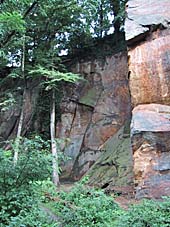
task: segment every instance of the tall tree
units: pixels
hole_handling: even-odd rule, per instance
[[[24,85],[24,89],[22,99],[20,115],[18,125],[17,133],[15,142],[14,157],[14,165],[16,165],[18,160],[19,147],[20,143],[20,139],[22,135],[22,131],[24,116],[24,111],[25,97],[27,85],[25,74],[25,36],[24,34],[23,41],[23,45],[21,57],[21,77],[24,81],[25,82]]]
[[[39,75],[37,76],[41,75],[45,78],[45,82],[43,84],[45,88],[45,90],[49,92],[51,95],[51,101],[50,120],[50,126],[51,146],[52,157],[53,177],[53,181],[56,186],[60,185],[59,184],[59,173],[58,158],[58,154],[56,140],[56,133],[55,135],[56,127],[55,121],[56,119],[56,100],[55,91],[57,87],[57,84],[62,81],[69,83],[74,83],[80,79],[79,75],[68,72],[61,72],[54,69],[54,67],[52,67],[51,71],[50,69],[46,69],[41,66],[40,66],[36,69],[31,71],[30,74]]]

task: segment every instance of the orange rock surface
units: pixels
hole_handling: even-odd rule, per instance
[[[132,102],[133,105],[136,106],[140,104],[153,103],[157,103],[170,104],[170,33],[169,29],[164,31],[158,31],[153,33],[148,41],[144,42],[133,48],[129,50],[129,60],[130,82],[130,86]]]
[[[61,122],[58,126],[58,137],[70,138],[71,142],[65,149],[65,153],[71,157],[70,164],[66,166],[68,175],[73,173],[73,179],[81,177],[97,159],[101,154],[102,147],[124,124],[126,120],[130,118],[131,107],[130,102],[130,96],[127,76],[128,72],[127,57],[127,52],[119,53],[105,59],[105,62],[99,60],[95,60],[84,62],[79,62],[74,66],[73,71],[82,75],[83,75],[86,81],[81,82],[71,91],[66,89],[66,97],[71,97],[72,103],[68,100],[63,101],[61,108],[63,113],[61,117]]]

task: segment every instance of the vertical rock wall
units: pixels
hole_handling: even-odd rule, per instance
[[[170,0],[142,0],[129,0],[127,8],[126,31],[126,38],[128,45],[129,69],[129,74],[131,97],[132,104],[134,108],[131,126],[131,137],[134,162],[134,173],[135,177],[134,181],[136,186],[136,198],[149,197],[155,197],[159,198],[164,195],[170,195],[170,178],[169,174],[170,168],[169,169],[170,163],[169,159],[170,153],[169,145],[170,127],[169,119],[170,115],[169,109],[170,101],[170,13]]]
[[[65,153],[71,157],[71,160],[65,165],[63,177],[67,178],[79,179],[82,175],[88,171],[88,174],[92,176],[91,182],[103,184],[107,182],[113,182],[113,178],[117,185],[126,184],[125,175],[129,175],[128,181],[131,182],[132,168],[132,159],[130,146],[124,147],[122,149],[122,154],[117,147],[122,143],[124,133],[129,137],[129,131],[124,128],[125,124],[127,124],[131,116],[131,112],[130,97],[128,81],[127,52],[122,52],[116,54],[111,57],[107,57],[104,61],[96,60],[85,62],[78,62],[72,69],[74,72],[79,73],[84,76],[85,81],[80,83],[73,89],[71,94],[70,89],[66,93],[62,103],[62,109],[63,113],[61,118],[61,122],[58,126],[58,137],[69,137],[71,142],[65,149]],[[98,166],[96,170],[94,167],[91,174],[91,166],[100,158],[102,161],[104,156],[109,160],[104,163],[98,161]],[[103,176],[103,181],[101,181],[101,173]],[[129,139],[125,144],[130,144]],[[123,160],[118,161],[118,157]],[[124,168],[126,173],[124,173],[122,168]],[[119,130],[119,139],[117,134]],[[124,180],[118,180],[124,177]],[[120,136],[122,139],[119,141]],[[95,182],[94,181],[94,174],[95,176]]]
[[[153,0],[129,0],[127,4],[127,16],[125,25],[126,41],[128,45],[128,56],[124,53],[120,53],[107,58],[102,64],[100,61],[78,62],[73,71],[81,73],[87,81],[78,85],[74,88],[70,97],[72,104],[67,100],[64,105],[62,119],[59,129],[59,136],[68,137],[71,139],[71,143],[64,151],[72,157],[65,169],[66,176],[77,179],[87,172],[90,176],[90,183],[102,186],[121,187],[135,183],[136,195],[137,198],[148,197],[160,197],[163,195],[170,195],[169,158],[169,144],[168,139],[170,135],[169,113],[170,97],[170,19],[169,11],[170,9],[170,0],[157,1]],[[130,142],[128,127],[125,127],[131,115],[131,104],[134,109],[131,124],[131,140]],[[133,159],[132,161],[131,145],[132,145]]]
[[[127,16],[125,24],[126,41],[128,46],[128,50],[113,54],[109,57],[98,60],[83,60],[79,59],[72,67],[72,71],[81,74],[84,79],[75,85],[65,87],[64,96],[61,105],[61,120],[57,125],[57,137],[67,139],[62,145],[65,154],[71,158],[63,164],[63,172],[61,178],[66,179],[77,180],[86,173],[90,176],[90,183],[99,185],[104,188],[110,186],[124,191],[129,189],[127,188],[135,183],[136,198],[151,197],[159,198],[163,195],[170,195],[170,144],[169,140],[170,134],[170,12],[170,0],[129,0],[127,4]],[[6,140],[13,137],[16,133],[20,110],[19,106],[15,105],[15,107],[0,115],[0,141]],[[32,118],[36,101],[38,97],[38,88],[33,84],[29,84],[29,88],[26,95],[23,136],[27,131],[32,123]],[[113,48],[115,50],[121,49],[122,41],[122,36],[117,39]],[[131,120],[131,109],[133,108],[132,116]],[[131,121],[131,133],[129,127]],[[112,36],[106,38],[112,39]]]
[[[16,103],[8,108],[8,110],[4,111],[0,111],[0,142],[4,142],[11,139],[15,138],[17,131],[22,104],[22,95],[20,90],[18,89],[17,91],[17,86],[20,87],[23,85],[18,83],[16,80],[14,84],[9,84],[7,85],[13,88],[14,96]],[[39,89],[36,82],[32,83],[32,81],[28,82],[28,88],[27,88],[25,93],[24,108],[24,116],[23,123],[22,136],[24,136],[29,131],[31,126],[32,126],[32,122],[35,111],[36,106],[39,93]],[[6,84],[4,87],[6,88]],[[4,89],[3,87],[2,90]]]

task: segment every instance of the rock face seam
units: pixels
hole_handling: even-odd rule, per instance
[[[71,71],[82,74],[87,83],[81,82],[72,92],[71,101],[73,96],[78,106],[90,106],[91,110],[88,120],[80,124],[83,129],[82,135],[77,135],[78,129],[72,130],[72,134],[70,136],[72,139],[72,143],[77,147],[76,156],[73,158],[69,169],[67,164],[66,171],[68,173],[62,176],[78,180],[78,179],[87,172],[90,174],[90,170],[97,160],[107,152],[111,155],[116,154],[114,146],[111,145],[117,137],[113,137],[125,123],[130,120],[131,113],[129,88],[128,81],[127,52],[122,52],[106,58],[106,62],[104,63],[97,60],[90,62],[78,62]],[[112,168],[114,171],[107,180],[111,183],[111,179],[116,178],[117,185],[125,185],[126,183],[125,177],[122,171],[122,183],[118,184],[118,180],[120,175],[118,171],[115,167],[116,163],[116,155],[112,160],[108,160],[108,156],[106,162],[102,162],[99,168],[103,168],[106,170],[102,173],[107,175],[106,169]],[[128,162],[130,166],[131,163],[123,160],[117,165],[125,165],[127,169]],[[77,140],[76,138],[81,138],[81,146],[76,146]],[[80,113],[81,120],[86,114],[86,108],[85,111]],[[125,155],[127,159],[132,160],[131,152],[129,152],[129,156]],[[63,126],[59,132],[59,137],[64,136],[62,134]],[[69,154],[72,146],[70,146],[65,152]],[[130,177],[127,179],[131,179],[131,174],[129,168],[128,173]],[[76,124],[77,119],[75,117],[73,125]],[[77,134],[75,138],[74,138],[73,133]],[[122,136],[123,141],[127,139]],[[122,167],[118,168],[120,172]],[[65,107],[66,111],[69,107]],[[76,112],[80,111],[77,108]],[[65,125],[64,120],[62,125]],[[65,112],[63,111],[63,117]]]

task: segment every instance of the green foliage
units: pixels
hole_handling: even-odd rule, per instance
[[[4,35],[5,32],[7,32],[15,30],[15,31],[23,33],[25,30],[25,22],[22,18],[21,14],[17,13],[19,12],[14,11],[12,12],[4,12],[0,13],[0,31],[1,35]]]
[[[132,205],[134,206],[130,207],[128,211],[124,211],[120,216],[118,220],[117,227],[125,227],[123,226],[130,227],[166,227],[170,226],[170,198],[165,198],[162,202],[158,201],[150,200],[145,200],[141,203],[137,205]]]
[[[129,207],[129,209],[125,210],[121,208],[115,203],[113,198],[105,194],[102,190],[90,187],[83,185],[88,181],[88,177],[84,177],[80,182],[75,184],[71,190],[66,192],[63,191],[57,192],[53,190],[49,190],[50,188],[50,183],[45,189],[47,197],[42,201],[46,202],[45,206],[49,207],[60,219],[64,227],[92,227],[94,226],[101,227],[105,226],[108,227],[166,227],[170,226],[170,198],[166,197],[161,201],[151,200],[147,200],[139,201],[139,204],[136,204]]]
[[[0,52],[0,66],[5,66],[8,62],[8,57],[6,52],[4,51],[6,50],[1,49]]]
[[[2,112],[6,111],[10,108],[13,107],[13,106],[16,102],[14,97],[12,93],[6,93],[4,98],[1,100],[0,101],[0,109]]]
[[[46,78],[45,82],[43,82],[43,85],[45,85],[45,88],[47,91],[52,89],[52,88],[56,87],[56,83],[62,81],[67,82],[74,83],[78,80],[80,79],[79,75],[69,72],[63,72],[57,71],[53,69],[50,70],[42,67],[43,66],[39,66],[37,69],[33,70],[31,70],[29,74],[37,74],[39,77],[40,75]]]
[[[104,226],[109,227],[114,226],[113,224],[115,220],[115,212],[119,209],[117,204],[113,200],[110,196],[105,195],[103,191],[94,189],[95,188],[86,187],[81,183],[74,186],[69,193],[67,192],[60,192],[58,195],[56,200],[57,202],[52,205],[52,208],[63,221],[63,226],[68,227],[94,227],[92,226],[98,227],[102,227]]]
[[[51,174],[51,156],[49,156],[46,149],[48,145],[39,137],[37,136],[33,139],[23,139],[22,144],[20,147],[20,157],[16,165],[13,164],[13,160],[12,153],[15,148],[15,143],[13,143],[10,151],[0,150],[0,196],[0,218],[1,222],[5,227],[12,219],[14,224],[14,219],[19,220],[18,217],[28,218],[30,212],[36,211],[31,208],[37,206],[37,190],[35,182],[38,181],[42,181],[48,178]],[[37,226],[35,225],[29,225],[32,226]]]
[[[86,30],[87,28],[89,29],[92,36],[94,37],[98,37],[102,38],[103,36],[107,35],[110,28],[113,28],[113,23],[112,25],[113,17],[112,18],[112,19],[108,17],[114,16],[113,15],[112,11],[111,13],[110,2],[107,0],[98,0],[100,1],[92,0],[87,0],[83,1],[79,1],[79,3],[81,6],[83,10],[82,18],[85,22],[86,26]]]
[[[20,157],[16,166],[13,165],[12,153],[15,148],[15,143],[11,143],[11,150],[6,151],[1,148],[0,152],[0,221],[1,219],[0,227],[56,227],[62,225],[66,227],[122,227],[166,227],[170,226],[170,198],[164,198],[163,201],[146,200],[136,205],[131,206],[128,210],[123,210],[114,202],[113,198],[107,195],[101,190],[83,185],[88,182],[88,176],[84,178],[72,188],[69,192],[61,191],[57,191],[54,185],[51,181],[49,177],[51,174],[51,158],[48,154],[49,146],[48,140],[46,143],[40,136],[35,136],[31,139],[21,138],[20,153]],[[44,202],[44,206],[50,207],[59,219],[62,224],[58,224],[47,216],[44,210],[39,207],[40,202]]]
[[[14,217],[12,217],[10,222],[6,227],[58,227],[58,225],[56,221],[50,220],[48,215],[35,205],[31,207],[30,208],[29,212],[25,210],[22,210],[20,214],[18,216]],[[3,226],[0,225],[0,227],[5,227],[5,226],[1,225]]]
[[[25,0],[23,1],[12,0],[8,1],[4,1],[4,3],[0,5],[0,30],[1,36],[0,40],[3,50],[9,58],[9,62],[20,56],[21,52],[21,40],[24,34],[27,38],[25,45],[27,53],[26,56],[28,62],[33,63],[32,65],[46,65],[51,58],[51,53],[55,53],[57,57],[61,51],[67,49],[71,54],[75,48],[79,49],[91,45],[92,38],[96,37],[100,38],[109,34],[109,30],[112,29],[113,34],[113,22],[114,18],[113,15],[117,18],[121,18],[123,6],[121,7],[124,1],[120,1],[118,10],[114,6],[112,10],[112,0],[84,0],[86,1],[78,0],[73,0],[69,1],[65,0],[45,0],[39,1]]]
[[[72,158],[64,153],[62,148],[66,148],[71,141],[70,138],[63,138],[65,139],[60,138],[56,138],[55,141],[56,141],[58,156],[59,172],[60,173],[62,172],[62,168],[60,167],[61,163],[64,163],[71,159]]]
[[[126,16],[125,8],[125,4],[126,4],[128,0],[110,0],[110,5],[114,14],[114,22],[113,20],[114,27],[116,32],[121,32],[119,31],[123,30],[125,18]]]
[[[37,181],[36,180],[35,185],[37,188],[37,193],[40,199],[40,201],[46,203],[50,201],[51,199],[52,198],[56,196],[56,187],[53,183],[49,177],[48,179],[41,181]]]

